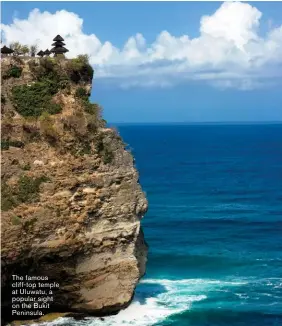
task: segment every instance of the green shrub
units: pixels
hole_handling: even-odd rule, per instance
[[[7,211],[16,206],[17,206],[17,204],[16,200],[13,196],[11,188],[4,182],[2,180],[1,185],[1,210],[3,211]]]
[[[90,64],[86,64],[81,70],[81,74],[84,76],[86,76],[86,81],[92,81],[94,74],[94,70]]]
[[[46,89],[43,84],[36,83],[29,87],[26,85],[14,86],[12,89],[12,100],[15,106],[16,111],[23,116],[27,117],[28,116],[40,116],[43,109],[44,100],[47,96]]]
[[[40,185],[43,183],[48,181],[49,179],[45,176],[34,178],[29,177],[29,176],[24,175],[20,177],[18,184],[18,192],[16,196],[18,201],[22,203],[28,203],[35,202],[39,200],[39,195]]]
[[[1,96],[1,103],[4,104],[6,103],[6,99],[4,95],[2,93]]]
[[[112,162],[114,158],[113,152],[107,148],[104,150],[103,157],[103,162],[106,164],[108,164]]]
[[[48,93],[51,95],[55,95],[59,90],[59,82],[56,75],[55,75],[52,74],[47,76],[43,79],[41,81],[48,90]]]
[[[46,57],[40,59],[39,64],[37,64],[37,62],[33,60],[29,62],[30,69],[37,80],[43,82],[51,84],[49,86],[50,90],[52,89],[53,94],[54,94],[60,89],[64,89],[67,85],[69,82],[69,78],[67,74],[62,70],[58,64],[56,59],[54,58]]]
[[[47,112],[43,112],[39,119],[40,123],[41,124],[45,122],[49,122],[48,123],[53,125],[53,123],[52,118],[51,118],[49,113]]]
[[[84,64],[89,64],[89,56],[86,54],[82,54],[77,56],[77,60]]]
[[[109,147],[109,145],[106,145],[103,141],[102,137],[100,136],[98,136],[96,146],[96,148],[98,152],[101,156],[104,163],[107,164],[111,163],[113,161],[114,157],[114,155],[112,151]]]
[[[101,110],[99,105],[95,103],[85,102],[83,104],[85,112],[90,113],[88,114],[95,115],[98,119],[100,116],[100,112]]]
[[[13,65],[6,73],[3,77],[5,79],[13,77],[14,78],[18,78],[20,77],[22,72],[22,68],[17,66]]]
[[[76,97],[80,98],[87,101],[88,99],[88,94],[86,89],[82,87],[80,87],[76,89],[75,96]]]
[[[10,141],[9,143],[11,147],[23,148],[24,147],[24,143],[21,141],[16,141],[18,140],[14,141]]]
[[[28,163],[23,166],[22,167],[23,170],[27,171],[31,169],[31,167],[29,163]]]
[[[21,223],[21,218],[18,216],[15,215],[11,217],[11,223],[14,225],[20,225]]]
[[[63,78],[63,79],[60,80],[58,85],[60,89],[69,89],[70,87],[70,83],[68,79]]]
[[[88,56],[86,55],[79,55],[77,58],[69,60],[67,64],[67,68],[69,75],[70,78],[73,82],[78,83],[81,81],[85,81],[87,82],[92,81],[93,77],[94,71],[92,67],[89,63]]]
[[[29,66],[37,81],[37,82],[31,85],[26,85],[14,86],[12,90],[12,100],[18,113],[25,117],[31,116],[38,117],[45,111],[51,114],[59,114],[62,110],[60,105],[52,102],[52,97],[61,89],[63,89],[69,86],[69,79],[65,72],[59,70],[59,67],[55,59],[47,57],[39,59],[39,66],[35,60],[29,61]]]
[[[39,117],[43,111],[47,111],[51,114],[55,114],[61,112],[59,105],[51,104],[52,97],[58,90],[57,84],[51,80],[47,79],[45,81],[37,82],[29,86],[25,85],[14,86],[12,89],[12,100],[15,106],[16,111],[20,114],[25,117],[31,116],[35,117]]]
[[[9,142],[7,141],[2,141],[1,139],[1,150],[8,150],[9,148]]]
[[[51,102],[45,105],[45,107],[46,112],[47,112],[52,115],[55,114],[61,113],[62,109],[61,105],[56,103]]]
[[[24,147],[24,143],[20,141],[19,141],[1,140],[1,149],[4,150],[5,150],[9,149],[10,145],[12,147],[22,148]]]
[[[13,66],[9,71],[10,78],[11,77],[18,78],[20,77],[22,72],[22,68],[21,67]]]
[[[3,211],[7,211],[14,207],[18,205],[18,203],[15,197],[11,188],[7,183],[2,180],[1,183],[1,210]]]
[[[97,118],[95,119],[99,119],[101,114],[101,107],[96,103],[90,103],[88,93],[86,89],[82,87],[78,87],[76,90],[75,95],[75,97],[79,98],[82,100],[82,104],[85,112],[89,114],[93,115]]]

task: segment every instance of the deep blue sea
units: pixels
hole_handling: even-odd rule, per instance
[[[131,306],[116,316],[106,318],[103,322],[92,318],[79,325],[92,325],[193,326],[282,326],[282,124],[270,125],[118,125],[119,132],[134,154],[140,175],[140,181],[149,201],[149,209],[143,220],[143,228],[149,248],[147,272],[137,289],[135,298]]]

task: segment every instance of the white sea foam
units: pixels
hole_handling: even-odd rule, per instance
[[[207,296],[203,294],[197,294],[189,292],[189,286],[190,282],[177,281],[153,279],[149,279],[141,282],[137,291],[136,297],[128,308],[121,311],[116,315],[103,318],[103,320],[96,318],[88,318],[88,320],[71,322],[71,319],[67,318],[60,318],[53,322],[41,324],[43,326],[45,325],[52,326],[66,325],[67,321],[77,326],[122,326],[126,325],[143,326],[150,326],[163,321],[168,317],[174,314],[180,313],[190,309],[192,304],[199,301],[205,300]],[[146,287],[146,284],[156,284],[162,288],[157,295],[148,293],[144,296],[143,300],[141,299],[146,291],[142,292],[142,287]]]
[[[235,293],[234,292],[235,296],[237,296],[241,299],[247,299],[250,297],[245,293]]]
[[[205,295],[198,295],[184,292],[182,281],[171,281],[167,280],[151,279],[141,282],[140,288],[146,284],[155,284],[163,287],[163,292],[151,297],[144,298],[144,300],[140,300],[140,293],[137,292],[136,297],[131,305],[126,309],[114,316],[106,317],[103,321],[95,320],[89,321],[89,326],[110,326],[114,325],[117,326],[121,325],[150,326],[158,322],[164,321],[168,317],[174,314],[180,313],[186,310],[190,309],[191,305],[195,302],[203,300],[207,298]]]
[[[243,289],[247,284],[247,287],[259,281],[251,278],[244,278],[235,280],[197,279],[170,280],[168,279],[145,279],[141,281],[137,289],[135,298],[132,303],[127,309],[120,311],[117,315],[106,317],[102,320],[98,318],[91,318],[81,321],[77,321],[67,318],[60,318],[53,322],[41,324],[48,326],[72,325],[79,326],[122,326],[126,325],[143,326],[151,326],[155,324],[164,322],[168,317],[185,311],[190,309],[199,302],[207,299],[208,293],[216,291],[221,292],[232,292],[238,297],[243,300],[249,299],[246,292],[240,293],[235,293],[231,288],[238,287]],[[280,284],[281,279],[275,279],[274,285]],[[271,279],[262,279],[263,283],[268,283]]]
[[[235,285],[233,286],[245,285],[249,283],[246,281],[227,281],[211,279],[186,279],[178,280],[158,279],[149,279],[147,280],[143,280],[139,283],[150,283],[154,284],[159,283],[164,286],[169,290],[171,286],[174,287],[178,285],[199,285],[207,285],[214,284],[226,286],[230,286]]]

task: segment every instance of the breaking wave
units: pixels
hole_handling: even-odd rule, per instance
[[[69,326],[73,325],[78,326],[118,326],[122,325],[151,326],[163,322],[169,317],[173,315],[178,314],[191,309],[194,304],[208,299],[207,294],[211,288],[217,288],[219,292],[224,287],[242,286],[248,283],[244,281],[224,281],[208,279],[184,279],[180,280],[158,279],[146,279],[141,281],[136,290],[135,298],[129,307],[121,311],[116,315],[102,318],[87,318],[81,321],[76,321],[71,318],[60,318],[52,322],[40,324],[51,326]]]

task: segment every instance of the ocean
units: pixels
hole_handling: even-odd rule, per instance
[[[150,247],[146,274],[137,288],[134,300],[130,307],[115,316],[107,317],[102,321],[92,318],[82,321],[61,318],[47,325],[112,326],[127,325],[150,326],[282,326],[282,124],[205,125],[119,125],[118,130],[135,157],[142,187],[146,193],[149,201],[149,209],[142,222],[147,243]]]

